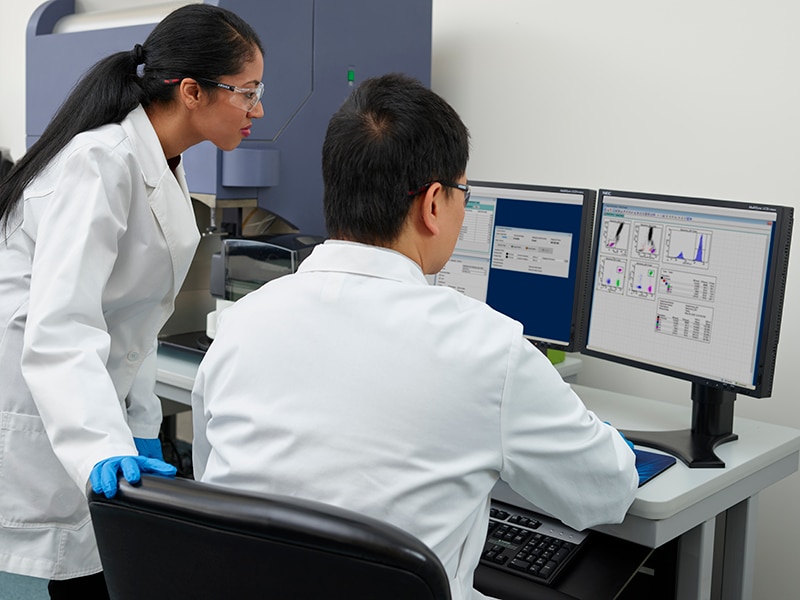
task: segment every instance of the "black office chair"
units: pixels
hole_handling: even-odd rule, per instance
[[[136,487],[122,481],[117,495],[111,499],[89,492],[89,506],[111,600],[292,599],[447,600],[451,599],[447,574],[435,554],[418,539],[396,527],[362,515],[325,504],[282,496],[247,493],[185,479],[169,479],[146,475]]]

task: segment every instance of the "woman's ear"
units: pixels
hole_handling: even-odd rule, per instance
[[[197,81],[191,78],[183,78],[179,85],[178,95],[181,101],[187,108],[191,110],[198,107],[205,93]]]

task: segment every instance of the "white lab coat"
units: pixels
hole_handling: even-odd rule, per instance
[[[449,574],[454,600],[481,597],[471,586],[486,535],[490,493],[498,477],[538,506],[577,528],[622,520],[638,486],[634,456],[619,434],[590,413],[545,357],[522,337],[522,325],[449,288],[429,286],[418,265],[395,251],[330,240],[315,249],[296,274],[277,279],[242,299],[222,314],[216,338],[200,366],[193,393],[195,476],[201,480],[248,490],[300,496],[339,505],[388,521],[417,536],[436,552]]]
[[[156,336],[173,309],[174,299],[186,275],[199,238],[182,166],[171,172],[153,127],[141,106],[122,122],[79,135],[28,188],[0,243],[0,503],[0,570],[53,579],[65,579],[101,571],[84,492],[90,471],[98,461],[111,456],[137,454],[132,437],[156,438],[161,420],[160,403],[154,394]]]

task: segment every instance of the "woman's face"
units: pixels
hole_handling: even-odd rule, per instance
[[[231,150],[237,147],[243,139],[249,137],[253,119],[261,118],[265,114],[260,100],[249,110],[248,103],[254,96],[263,76],[264,62],[260,51],[256,48],[253,60],[246,63],[241,73],[219,77],[220,83],[249,91],[244,93],[227,89],[218,88],[212,99],[202,110],[202,114],[198,115],[202,137],[210,141],[223,150]]]

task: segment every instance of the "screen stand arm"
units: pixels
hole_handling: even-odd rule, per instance
[[[632,442],[666,452],[678,458],[691,468],[725,468],[725,463],[715,454],[714,449],[720,444],[739,439],[733,431],[733,416],[736,393],[730,391],[692,383],[692,402],[693,408],[691,429],[668,431],[636,431],[622,430],[623,435]]]

